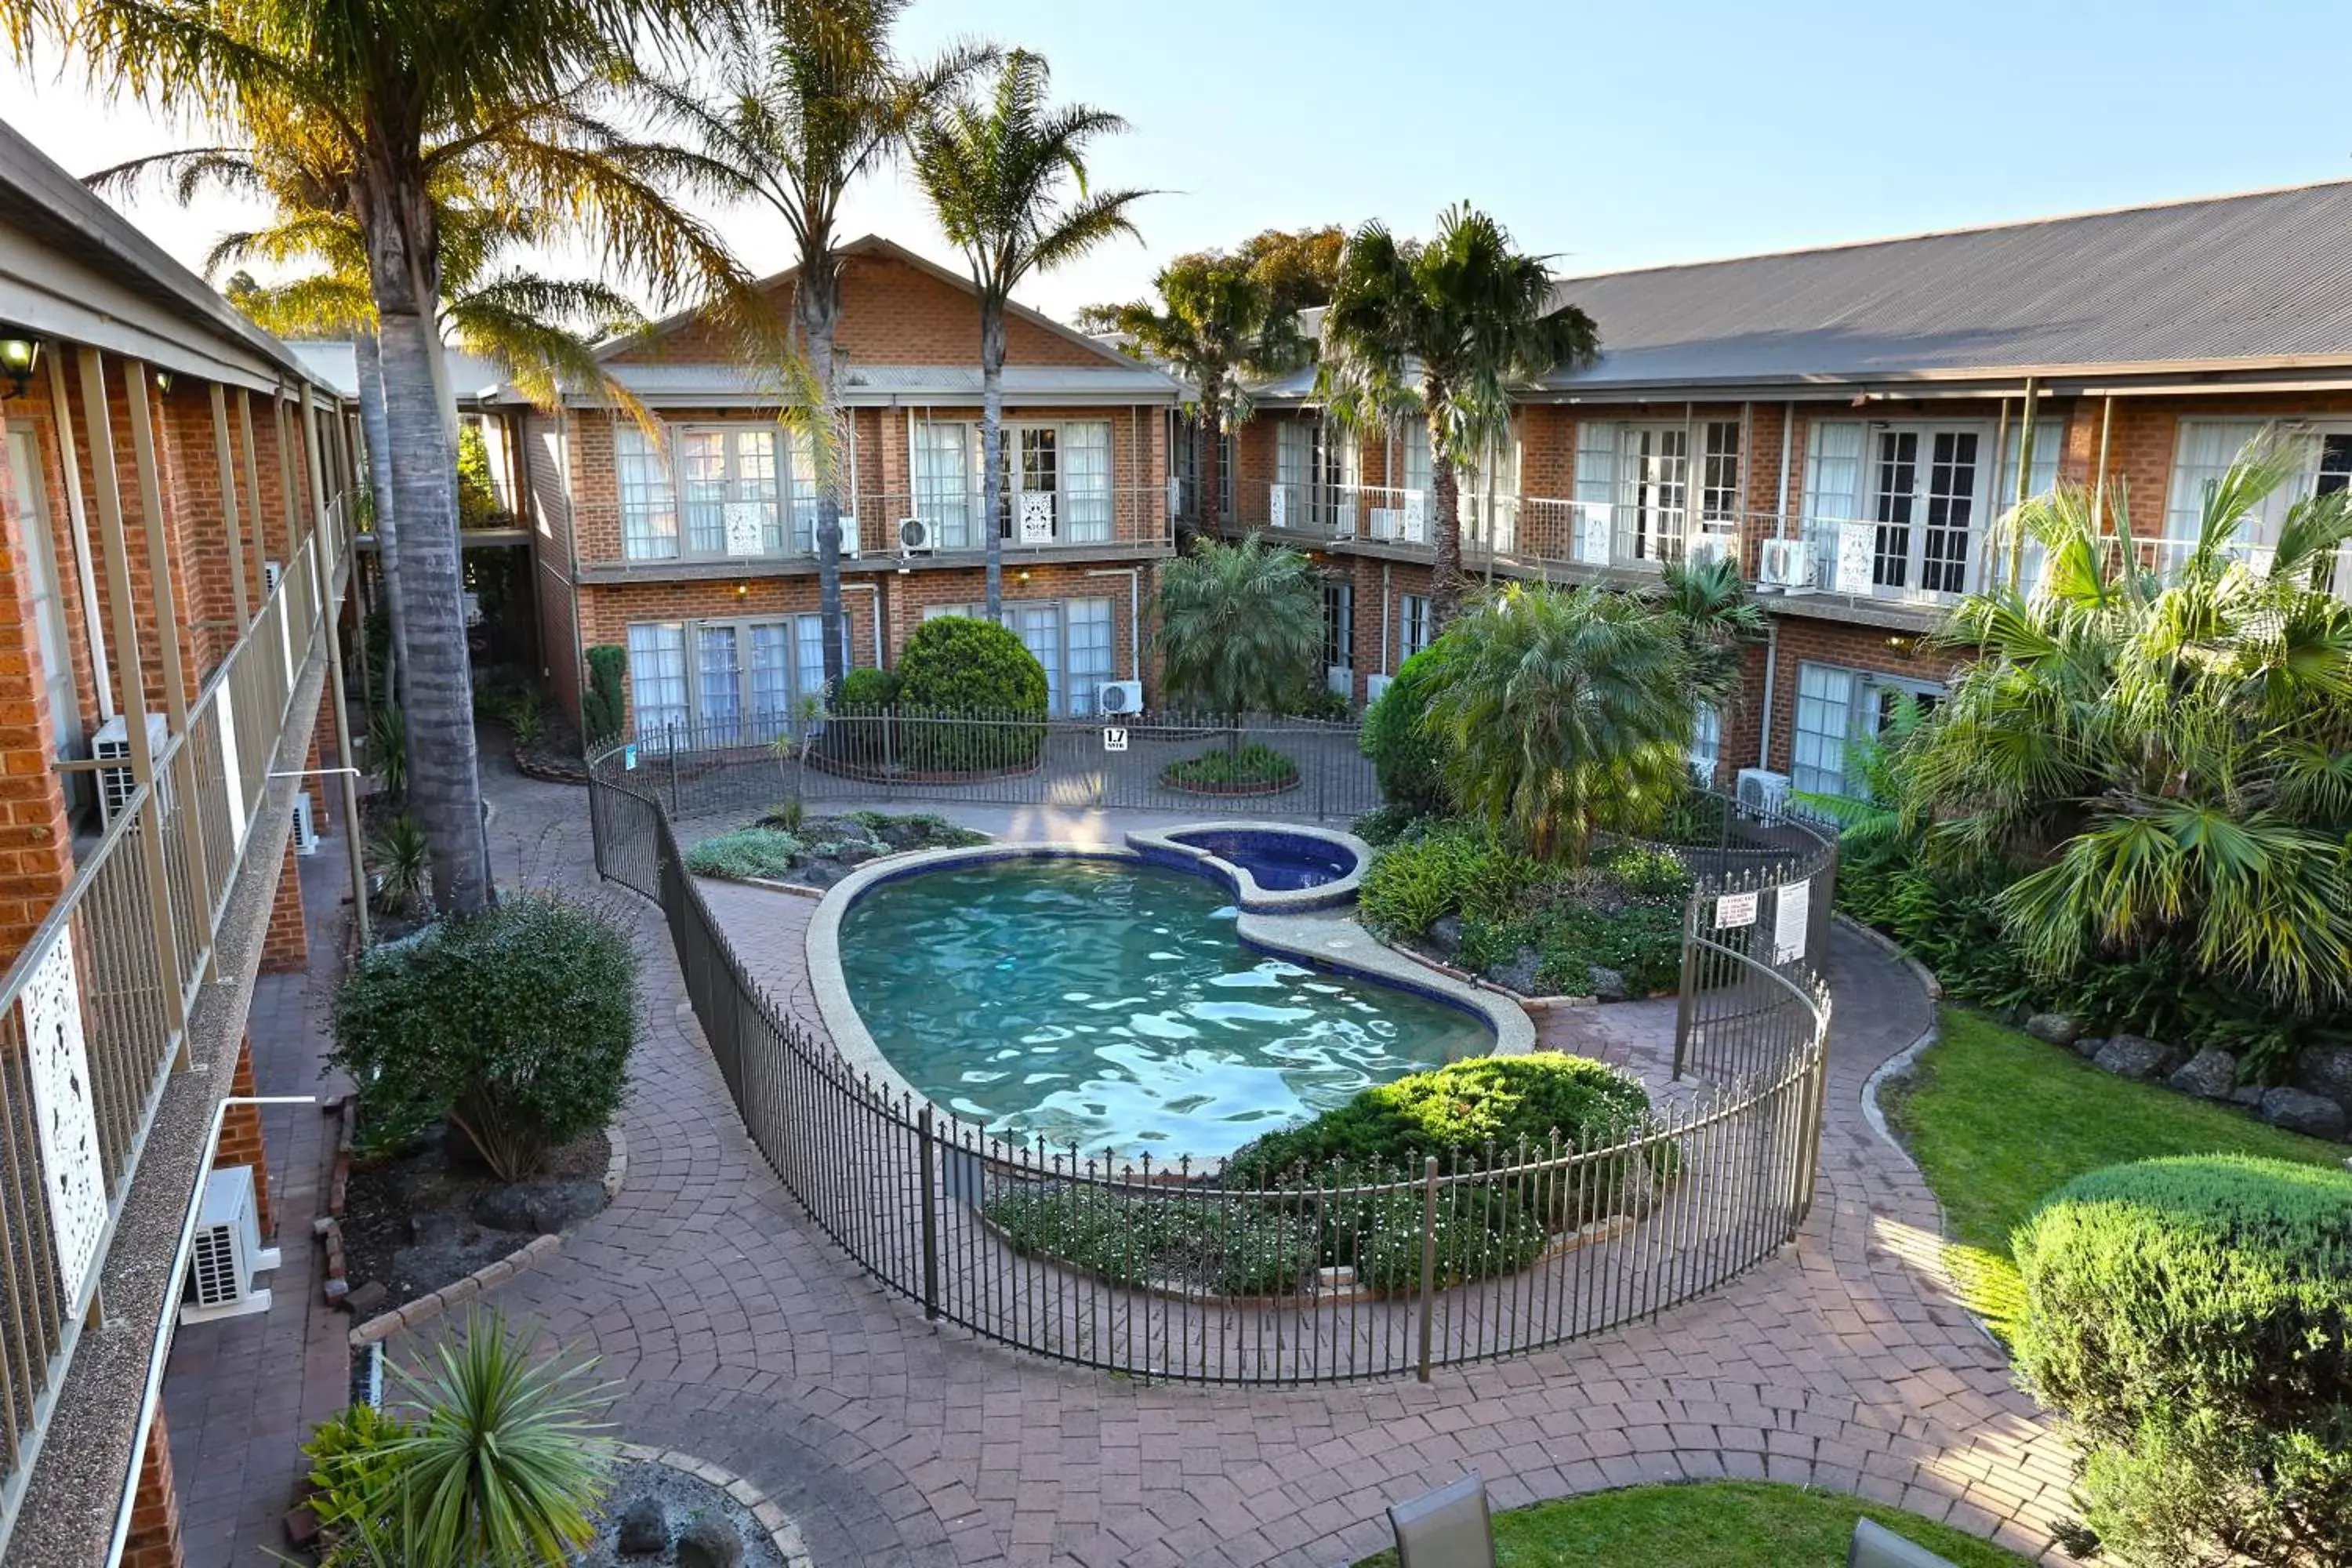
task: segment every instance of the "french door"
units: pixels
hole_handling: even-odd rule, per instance
[[[1682,558],[1686,526],[1689,464],[1687,432],[1682,426],[1627,426],[1621,428],[1617,468],[1619,493],[1615,523],[1614,556],[1622,561],[1664,563]]]
[[[1869,517],[1875,523],[1871,574],[1874,587],[1897,592],[1953,596],[1969,592],[1975,538],[1983,507],[1984,445],[1981,432],[1974,426],[1901,426],[1874,431]]]

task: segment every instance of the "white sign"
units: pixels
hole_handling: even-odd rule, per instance
[[[772,515],[771,503],[761,501],[740,502],[727,502],[722,509],[727,553],[730,556],[754,556],[762,552],[766,528]]]
[[[1416,543],[1425,542],[1427,509],[1425,493],[1419,489],[1411,489],[1404,492],[1403,502],[1403,533],[1406,541]]]
[[[1754,891],[1721,895],[1717,898],[1714,923],[1716,930],[1751,926],[1757,921],[1759,910],[1759,894]]]
[[[19,995],[45,1190],[66,1301],[78,1312],[107,1220],[108,1206],[70,930],[61,929]]]
[[[1810,914],[1810,879],[1782,885],[1778,890],[1774,940],[1776,963],[1786,963],[1805,957]]]
[[[634,742],[625,745],[624,751],[624,771],[635,771],[638,765],[638,747]]]
[[[1839,526],[1833,583],[1836,591],[1843,594],[1866,595],[1872,592],[1875,531],[1872,524],[1846,521]]]
[[[1103,732],[1104,745],[1107,752],[1126,752],[1129,748],[1129,737],[1127,729],[1123,727],[1106,727]]]
[[[1023,492],[1019,497],[1019,542],[1024,545],[1051,544],[1055,539],[1054,495],[1050,492]]]
[[[1611,556],[1612,510],[1607,505],[1597,504],[1580,509],[1577,520],[1575,537],[1575,559],[1580,563],[1605,566]]]

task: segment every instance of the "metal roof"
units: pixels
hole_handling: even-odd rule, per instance
[[[1130,362],[1099,367],[1007,365],[1002,374],[1004,396],[1032,401],[1108,399],[1127,402],[1166,403],[1174,401],[1181,388],[1169,375],[1140,363]],[[736,364],[606,362],[608,374],[639,398],[673,403],[694,399],[775,401],[776,390],[762,373]],[[982,373],[977,365],[921,365],[850,362],[840,371],[840,394],[847,403],[920,398],[974,403],[982,396]]]
[[[316,378],[346,399],[357,397],[357,375],[354,347],[350,339],[288,340],[285,345]],[[499,391],[507,373],[504,365],[445,344],[444,358],[456,402],[464,405],[490,397]]]

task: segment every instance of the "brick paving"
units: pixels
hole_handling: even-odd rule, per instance
[[[620,1391],[614,1416],[625,1437],[687,1449],[746,1476],[795,1515],[817,1563],[1341,1564],[1385,1543],[1384,1504],[1479,1468],[1501,1506],[1642,1481],[1748,1476],[1853,1490],[2042,1554],[2068,1484],[2066,1450],[2011,1381],[2003,1356],[1952,1300],[1937,1263],[1937,1207],[1912,1167],[1867,1129],[1859,1097],[1868,1073],[1927,1027],[1931,1006],[1900,965],[1843,931],[1832,953],[1837,1014],[1818,1202],[1797,1243],[1709,1298],[1574,1345],[1436,1376],[1294,1391],[1153,1385],[1055,1365],[935,1327],[867,1279],[807,1222],[767,1172],[740,1127],[688,1006],[665,930],[648,905],[620,896],[644,947],[647,1026],[625,1119],[633,1157],[627,1184],[614,1206],[574,1234],[551,1265],[499,1291],[498,1305],[533,1319],[566,1348],[593,1352]],[[518,779],[486,758],[498,814],[491,827],[500,879],[583,886],[592,880],[582,793]],[[796,930],[804,902],[732,888],[713,890],[721,918],[763,922],[742,955],[789,1005],[804,1005]],[[1118,816],[1031,808],[957,811],[980,825],[1024,836],[1115,837]],[[1551,1015],[1546,1033],[1612,1052],[1658,1026],[1654,1008]]]

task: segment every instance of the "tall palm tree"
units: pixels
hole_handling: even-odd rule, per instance
[[[1013,291],[1027,275],[1067,264],[1121,235],[1139,237],[1129,211],[1147,192],[1134,189],[1090,190],[1085,158],[1090,142],[1127,129],[1122,118],[1087,105],[1051,106],[1049,68],[1043,57],[1016,48],[1002,59],[986,105],[954,92],[917,127],[913,147],[914,168],[947,237],[966,254],[980,307],[983,405],[982,441],[986,614],[993,619],[1002,614],[1003,393],[1006,310]]]
[[[1322,367],[1316,394],[1342,423],[1360,429],[1388,426],[1409,416],[1426,421],[1430,440],[1435,547],[1431,590],[1433,619],[1440,628],[1457,612],[1462,595],[1458,473],[1490,453],[1508,434],[1510,388],[1560,366],[1588,363],[1598,353],[1598,331],[1591,318],[1574,305],[1558,304],[1544,258],[1517,252],[1503,226],[1483,213],[1459,203],[1442,213],[1434,240],[1399,242],[1380,222],[1368,223],[1349,237],[1322,327]]]
[[[1309,558],[1288,548],[1268,546],[1254,534],[1231,544],[1202,536],[1192,552],[1164,567],[1157,593],[1158,642],[1166,689],[1176,706],[1229,719],[1229,752],[1239,754],[1241,716],[1252,710],[1269,711],[1293,698],[1314,673],[1323,634],[1321,588]]]
[[[2245,538],[2273,497],[2315,466],[2306,443],[2264,434],[2204,491],[2198,531],[2176,568],[2152,570],[2130,528],[2127,496],[2109,486],[2107,535],[2084,489],[2069,485],[2021,505],[2007,524],[2042,544],[2045,571],[2031,597],[2006,587],[1962,601],[1943,636],[1979,655],[1897,757],[1904,828],[1939,864],[1991,870],[2008,883],[1999,906],[2011,932],[2038,968],[2064,976],[2098,953],[2175,950],[2185,963],[2288,1007],[2342,1006],[2352,994],[2352,609],[2338,595],[2352,522],[2352,497],[2309,495],[2283,509],[2273,544],[2255,548]]]
[[[661,92],[661,107],[704,160],[704,185],[730,197],[761,201],[783,217],[794,241],[793,320],[819,400],[816,425],[830,432],[838,423],[835,342],[841,310],[842,258],[835,247],[838,213],[848,188],[901,151],[919,120],[944,94],[992,56],[992,51],[963,45],[922,66],[908,68],[897,56],[890,38],[908,0],[773,0],[759,11],[751,36],[722,58],[718,93],[707,99],[672,89]],[[812,442],[818,466],[815,528],[826,690],[835,690],[844,673],[840,567],[842,484],[832,471],[834,442]]]
[[[1570,590],[1514,583],[1466,608],[1445,634],[1446,656],[1433,673],[1423,724],[1444,742],[1448,782],[1463,807],[1512,829],[1531,856],[1581,865],[1589,858],[1595,832],[1646,829],[1688,784],[1685,756],[1692,718],[1690,651],[1651,597],[1589,584]]]
[[[1167,363],[1195,387],[1202,444],[1200,490],[1207,517],[1214,518],[1221,488],[1222,436],[1228,413],[1237,424],[1247,419],[1252,406],[1246,378],[1277,374],[1305,363],[1312,350],[1299,331],[1296,311],[1286,306],[1256,268],[1244,259],[1213,251],[1179,257],[1153,279],[1161,304],[1134,301],[1109,311],[1111,327],[1129,335],[1142,353]]]
[[[458,562],[455,413],[437,324],[443,257],[436,174],[447,164],[472,163],[495,169],[504,199],[522,207],[593,218],[605,262],[618,272],[679,278],[698,269],[738,289],[748,281],[705,230],[681,220],[646,163],[593,108],[596,85],[633,79],[632,48],[666,49],[727,25],[734,10],[682,0],[515,0],[499,6],[345,5],[303,0],[0,0],[0,30],[23,54],[37,36],[53,36],[105,91],[125,91],[247,145],[270,145],[289,132],[333,145],[341,200],[362,233],[382,355],[391,482],[409,637],[410,812],[431,842],[436,900],[448,911],[480,910],[490,897]]]

